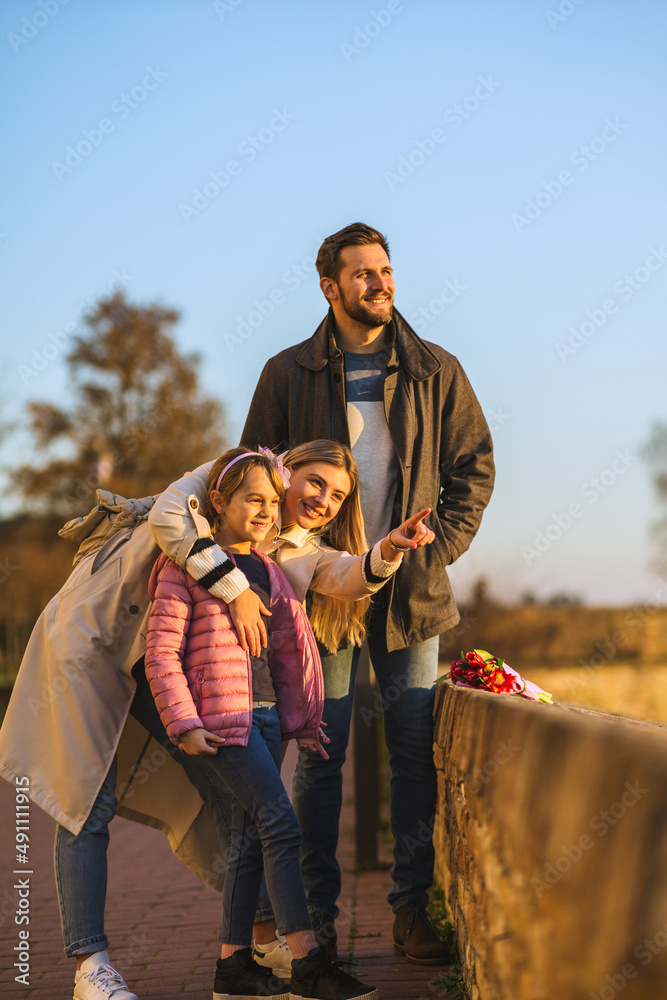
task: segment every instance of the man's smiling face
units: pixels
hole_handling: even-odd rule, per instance
[[[370,245],[348,246],[340,254],[340,270],[336,283],[340,297],[341,304],[347,316],[371,329],[379,328],[391,321],[395,287],[392,268],[387,254],[379,243]]]

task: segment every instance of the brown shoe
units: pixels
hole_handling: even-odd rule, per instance
[[[337,934],[334,917],[326,911],[322,910],[313,910],[310,914],[314,934],[318,945],[322,945],[325,949],[328,958],[332,963],[337,959]]]
[[[404,904],[396,911],[393,928],[394,954],[404,956],[412,963],[430,965],[446,965],[454,963],[457,959],[456,951],[439,938],[434,926],[423,905],[417,902]]]

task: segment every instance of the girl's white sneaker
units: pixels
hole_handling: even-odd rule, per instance
[[[288,982],[291,976],[292,953],[285,937],[276,930],[275,934],[276,940],[268,944],[259,945],[255,940],[253,958],[258,965],[272,969],[274,975]]]
[[[137,996],[131,992],[123,978],[109,963],[109,957],[106,951],[101,951],[90,955],[83,963],[80,970],[76,973],[73,1000],[138,1000]]]

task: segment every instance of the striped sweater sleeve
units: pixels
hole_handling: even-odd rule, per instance
[[[208,474],[213,463],[209,462],[184,475],[157,497],[148,517],[151,532],[157,544],[168,557],[205,587],[216,597],[228,603],[238,597],[248,586],[247,579],[215,542],[211,534],[210,526],[200,512],[202,499]]]
[[[203,537],[196,540],[186,559],[185,568],[187,572],[214,596],[228,603],[240,595],[248,586],[247,578],[233,563],[212,537]]]
[[[388,562],[382,558],[381,541],[375,544],[371,549],[362,555],[361,572],[364,582],[370,592],[377,592],[397,570],[402,562],[402,557],[394,562]]]

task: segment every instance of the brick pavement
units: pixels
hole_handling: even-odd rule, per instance
[[[169,1000],[191,993],[210,999],[218,944],[219,898],[215,892],[198,881],[172,854],[165,837],[159,832],[116,817],[111,826],[106,927],[111,943],[110,957],[141,998],[158,997]],[[5,1000],[39,997],[62,1000],[72,997],[74,963],[63,955],[52,861],[54,822],[33,803],[30,808],[30,872],[15,876],[15,820],[13,788],[0,779],[0,993]],[[340,859],[344,872],[339,929],[339,955],[351,959],[350,972],[378,987],[382,1000],[410,1000],[414,998],[448,1000],[450,993],[428,985],[431,979],[446,970],[419,967],[393,955],[391,930],[392,916],[385,899],[390,884],[387,869],[356,874],[353,870],[351,775],[348,762],[345,777],[345,805],[341,825]],[[29,986],[14,981],[19,929],[29,929],[30,959]],[[14,923],[19,894],[13,887],[20,879],[30,879],[30,925]],[[284,775],[289,780],[290,760],[288,756]]]

